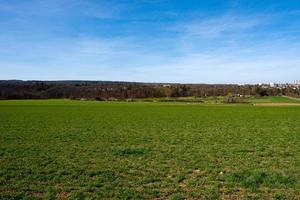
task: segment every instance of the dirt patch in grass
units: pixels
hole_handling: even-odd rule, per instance
[[[183,190],[186,190],[187,186],[186,182],[184,180],[180,182],[179,185]]]
[[[43,192],[34,192],[32,195],[35,197],[39,198],[43,198],[44,196]]]
[[[194,169],[190,171],[187,176],[183,177],[179,179],[179,184],[180,188],[184,190],[185,191],[189,191],[190,189],[188,183],[189,180],[193,180],[194,178],[194,180],[200,177],[205,175],[207,172],[206,170],[202,169]]]
[[[207,171],[203,169],[196,169],[192,170],[189,174],[189,176],[192,178],[194,178],[198,176],[205,175],[203,174],[207,173]]]
[[[61,192],[59,193],[58,193],[56,197],[58,197],[56,198],[62,200],[69,199],[70,195],[70,193],[66,192]]]
[[[239,199],[243,199],[243,197],[244,197],[246,193],[246,189],[242,188],[237,188],[233,191],[231,192],[233,193],[226,193],[224,188],[222,188],[220,189],[221,195],[221,199],[226,200]]]

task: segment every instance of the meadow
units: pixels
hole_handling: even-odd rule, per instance
[[[0,199],[300,199],[300,106],[254,106],[249,104],[239,105],[213,105],[180,103],[118,102],[79,101],[63,100],[17,100],[15,101],[0,101]]]
[[[226,103],[226,99],[227,97],[222,96],[218,96],[214,97],[210,96],[208,97],[173,97],[151,98],[144,98],[132,99],[132,101],[139,102],[167,102],[192,103],[213,104],[222,104]],[[294,98],[286,96],[267,96],[263,97],[249,96],[243,96],[241,97],[232,97],[233,101],[233,103],[244,104],[266,104],[270,105],[272,104],[279,105],[284,104],[282,105],[289,104],[299,104],[300,106],[300,99],[298,98]]]

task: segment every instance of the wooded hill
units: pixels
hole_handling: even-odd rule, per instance
[[[277,87],[264,87],[257,85],[246,85],[224,84],[180,84],[158,83],[146,83],[124,82],[96,81],[35,81],[5,80],[0,82],[0,99],[45,99],[49,98],[92,99],[98,100],[117,99],[144,98],[165,97],[178,97],[195,96],[197,97],[212,96],[242,95],[263,96],[269,96],[286,95],[296,97],[300,97],[300,89],[289,86],[281,88]]]

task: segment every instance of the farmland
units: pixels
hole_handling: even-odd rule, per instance
[[[53,100],[18,100],[14,101],[0,101],[0,199],[107,199],[277,199],[300,199],[300,106],[254,106],[250,104],[238,105],[193,104],[165,102],[112,102]],[[273,98],[266,101],[278,103],[283,99]]]

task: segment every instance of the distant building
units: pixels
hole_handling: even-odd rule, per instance
[[[293,84],[294,83],[296,85],[300,85],[300,80],[294,80]]]

